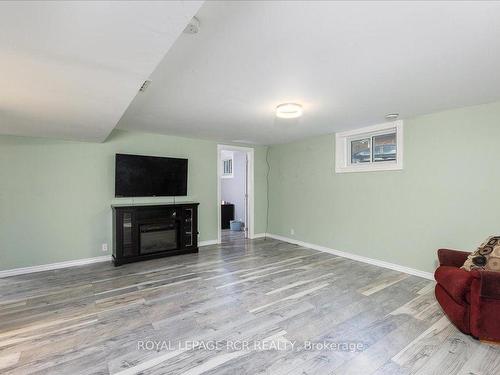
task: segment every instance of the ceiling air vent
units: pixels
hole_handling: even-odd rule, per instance
[[[153,81],[149,80],[145,80],[143,84],[141,86],[139,90],[141,92],[147,91],[146,90],[151,83]]]
[[[198,18],[195,17],[194,16],[185,28],[183,32],[187,34],[195,34],[199,32],[200,26],[200,22]]]

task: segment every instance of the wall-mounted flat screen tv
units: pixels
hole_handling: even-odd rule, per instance
[[[116,154],[115,163],[115,197],[139,197],[162,196],[187,196],[187,188],[188,160],[179,158],[161,157],[121,154]]]

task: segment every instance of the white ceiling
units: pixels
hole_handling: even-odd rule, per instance
[[[17,1],[7,2],[1,1],[0,9],[0,134],[28,135],[91,141],[102,141],[109,135],[145,80],[158,64],[201,5],[203,1],[135,1],[117,2],[69,1],[39,2]]]
[[[380,123],[387,112],[400,112],[403,118],[445,109],[500,100],[500,2],[282,2],[274,1],[244,2],[186,1],[34,2],[0,2],[0,133],[93,141],[103,141],[115,126],[131,130],[267,144],[285,142],[309,136]],[[275,105],[289,100],[304,104],[305,115],[297,120],[277,120],[274,115]],[[196,12],[202,26],[198,34],[181,34],[184,27]],[[146,78],[154,80],[145,93],[136,93]]]
[[[153,81],[146,92],[138,94],[119,122],[118,128],[227,140],[244,140],[257,143],[280,143],[304,137],[383,122],[385,113],[397,112],[406,117],[457,107],[500,100],[500,3],[496,2],[270,2],[237,2],[205,2],[198,13],[201,25],[200,33],[194,35],[182,34],[151,76]],[[294,101],[304,104],[305,114],[300,120],[275,120],[274,109],[278,103]]]

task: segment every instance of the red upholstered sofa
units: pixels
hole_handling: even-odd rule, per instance
[[[436,282],[435,293],[437,300],[450,320],[456,325],[459,330],[478,339],[500,341],[500,272],[481,271],[477,270],[467,271],[460,269],[470,253],[447,249],[438,249],[438,256],[440,265],[435,272],[435,278]]]

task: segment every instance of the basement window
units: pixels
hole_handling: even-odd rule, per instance
[[[403,168],[403,123],[401,120],[344,132],[336,133],[335,169],[336,173],[399,170]]]

